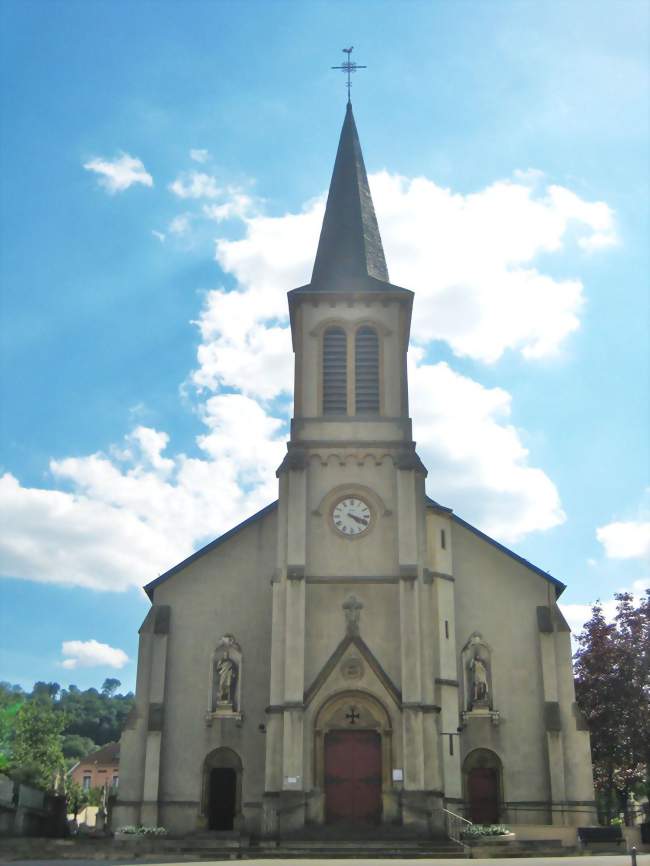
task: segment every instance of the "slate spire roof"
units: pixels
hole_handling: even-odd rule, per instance
[[[351,104],[348,102],[331,181],[311,282],[311,289],[335,290],[344,288],[346,283],[363,281],[371,278],[388,283],[389,279],[384,253]]]

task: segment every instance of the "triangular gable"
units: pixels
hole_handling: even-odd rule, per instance
[[[401,692],[392,681],[368,646],[359,635],[346,635],[341,641],[307,690],[304,695],[304,703],[306,707],[313,699],[341,661],[348,648],[353,645],[358,651],[369,667],[395,702],[397,706],[401,707],[402,699]]]
[[[276,500],[203,547],[146,585],[143,589],[152,600],[154,588],[184,568],[192,562],[208,553],[228,540],[240,531],[270,513],[277,508],[278,504]],[[442,505],[426,495],[425,500],[427,507],[448,515],[450,519],[457,523],[542,577],[554,585],[557,597],[561,595],[567,585],[481,531],[453,513],[452,509]]]

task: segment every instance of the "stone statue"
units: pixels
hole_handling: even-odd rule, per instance
[[[216,683],[217,703],[234,705],[235,685],[237,670],[236,663],[230,657],[227,651],[226,653],[217,663],[215,668],[216,678]]]
[[[487,667],[477,651],[474,656],[469,665],[472,677],[472,705],[479,703],[487,704],[489,691],[488,682]]]

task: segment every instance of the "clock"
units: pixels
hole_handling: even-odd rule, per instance
[[[358,536],[369,529],[372,519],[370,508],[364,500],[354,496],[348,496],[337,501],[333,507],[331,514],[335,529],[341,534],[348,537]]]

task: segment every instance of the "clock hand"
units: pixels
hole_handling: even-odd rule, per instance
[[[350,512],[349,511],[349,516],[358,523],[360,523],[364,525],[368,525],[368,520],[360,517]]]

